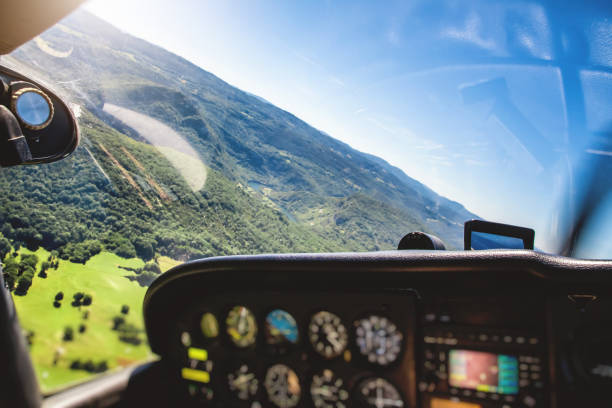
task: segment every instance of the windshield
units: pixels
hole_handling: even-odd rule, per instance
[[[572,178],[576,164],[611,152],[590,147],[609,131],[612,108],[612,26],[608,6],[587,3],[562,8],[537,2],[343,2],[288,2],[258,1],[218,2],[118,1],[93,1],[0,61],[2,65],[39,77],[68,100],[80,124],[81,144],[70,158],[51,164],[0,171],[0,246],[5,278],[14,298],[43,390],[50,391],[93,375],[152,358],[143,329],[141,306],[145,290],[157,276],[180,262],[208,256],[288,252],[368,251],[394,249],[404,234],[420,230],[440,237],[449,249],[463,249],[463,222],[478,218],[536,229],[536,248],[556,252],[567,201],[580,181]]]

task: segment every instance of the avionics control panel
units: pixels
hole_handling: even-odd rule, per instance
[[[439,313],[433,312],[431,306],[422,317],[420,365],[418,385],[423,407],[432,408],[451,408],[526,407],[531,408],[549,406],[545,392],[547,382],[547,360],[544,334],[543,329],[532,324],[533,315],[544,309],[541,305],[532,305],[531,314],[521,315],[522,306],[518,305],[510,299],[501,299],[497,302],[485,300],[478,308],[482,313],[466,313],[460,309],[466,306],[464,299],[455,298],[452,302],[445,299],[445,305],[437,308],[453,310]],[[509,318],[507,302],[512,302],[517,313]]]

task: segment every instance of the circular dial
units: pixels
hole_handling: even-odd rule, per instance
[[[238,399],[246,401],[254,398],[257,393],[259,385],[258,379],[257,379],[255,374],[251,372],[246,364],[242,364],[238,369],[228,374],[228,380],[229,388]]]
[[[279,408],[291,408],[296,406],[300,400],[301,392],[301,388],[297,374],[291,369],[285,365],[281,364],[277,364],[269,368],[266,375],[264,384],[270,401]]]
[[[322,373],[314,375],[313,378],[310,390],[314,406],[318,408],[343,408],[347,407],[347,401],[349,397],[348,391],[344,388],[344,384],[341,378],[335,376],[331,370],[325,369]]]
[[[356,343],[361,354],[366,357],[369,362],[380,365],[385,366],[394,362],[397,358],[401,350],[403,337],[395,324],[385,317],[376,315],[371,315],[355,322]]]
[[[219,331],[219,325],[217,319],[214,314],[208,312],[203,314],[200,321],[200,326],[203,336],[207,339],[217,338]]]
[[[265,321],[265,334],[266,342],[271,345],[294,344],[298,343],[298,329],[296,321],[291,314],[286,311],[279,309],[275,309],[268,314]]]
[[[382,378],[371,378],[363,381],[358,385],[356,398],[358,407],[363,408],[370,408],[368,407],[379,408],[404,407],[404,402],[398,390],[388,381]]]
[[[325,311],[321,311],[312,316],[309,327],[309,339],[314,349],[325,358],[330,359],[339,356],[346,348],[348,341],[348,333],[340,318],[335,314]]]
[[[226,321],[227,331],[230,338],[235,345],[239,347],[247,347],[255,343],[257,332],[257,326],[255,318],[252,312],[247,308],[243,306],[236,306],[229,311]]]

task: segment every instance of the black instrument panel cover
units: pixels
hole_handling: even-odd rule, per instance
[[[203,259],[182,264],[161,275],[149,288],[145,296],[143,310],[147,335],[152,351],[162,356],[167,355],[169,348],[168,335],[178,315],[188,302],[228,290],[247,290],[254,293],[267,290],[332,291],[339,293],[358,290],[408,291],[415,293],[418,300],[420,290],[434,290],[450,293],[522,293],[525,289],[545,295],[550,293],[609,292],[612,287],[612,261],[589,261],[563,257],[526,250],[488,250],[484,251],[397,251],[362,253],[296,254],[218,257]]]

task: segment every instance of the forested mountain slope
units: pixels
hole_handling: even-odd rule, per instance
[[[7,194],[0,197],[0,229],[5,236],[34,248],[59,249],[63,257],[86,258],[90,246],[100,245],[125,257],[136,255],[146,260],[156,253],[184,260],[204,256],[245,253],[392,249],[404,233],[420,229],[440,236],[450,247],[461,248],[463,221],[476,217],[459,204],[446,199],[379,158],[359,152],[312,127],[291,114],[234,87],[184,59],[151,44],[123,33],[93,15],[80,11],[9,56],[10,62],[44,73],[81,108],[82,145],[72,157],[60,163],[0,171],[0,185]],[[169,127],[184,139],[207,170],[203,187],[194,189],[167,154],[171,146],[154,147],[145,133],[114,115],[113,106],[145,115]],[[181,162],[183,151],[172,152]]]

